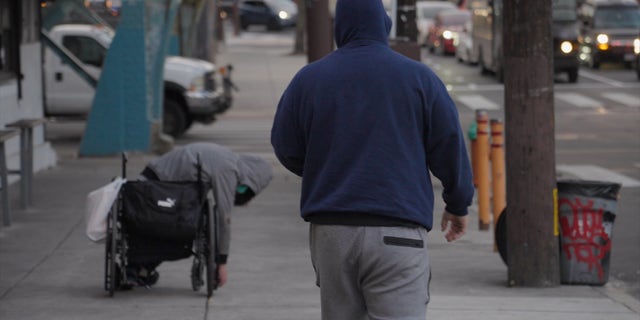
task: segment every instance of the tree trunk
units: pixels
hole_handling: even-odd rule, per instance
[[[308,49],[307,54],[309,63],[317,60],[325,56],[333,50],[331,18],[329,12],[328,0],[311,0],[306,4],[307,20]]]
[[[295,40],[292,54],[302,54],[306,52],[306,19],[307,21],[306,14],[306,0],[297,0],[296,2],[298,9],[298,14],[296,24]]]
[[[553,59],[551,25],[551,0],[527,0],[513,1],[505,0],[503,37],[504,49],[505,116],[507,179],[507,224],[508,280],[510,286],[524,286],[541,287],[560,285],[559,246],[556,225],[554,191],[556,187],[555,172],[555,151],[553,89]],[[494,0],[494,5],[499,4],[503,0]]]

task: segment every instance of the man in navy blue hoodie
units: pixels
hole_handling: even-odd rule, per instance
[[[456,108],[440,79],[423,64],[400,55],[390,49],[387,39],[391,24],[380,0],[338,0],[335,13],[335,37],[338,49],[325,57],[302,68],[295,76],[281,97],[271,132],[271,141],[278,159],[288,170],[302,177],[301,216],[311,223],[310,234],[311,257],[321,291],[322,318],[326,320],[383,319],[425,319],[429,293],[430,270],[425,238],[433,223],[434,196],[429,171],[442,182],[445,207],[441,227],[448,241],[455,241],[465,233],[467,209],[473,196],[471,171]]]

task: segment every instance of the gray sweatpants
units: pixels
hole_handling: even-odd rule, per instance
[[[310,224],[310,247],[312,263],[316,271],[317,281],[321,291],[322,320],[426,320],[426,306],[429,301],[430,268],[427,251],[427,231],[423,228],[347,226]]]

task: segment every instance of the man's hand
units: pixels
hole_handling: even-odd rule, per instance
[[[442,218],[441,225],[441,231],[444,232],[446,231],[445,235],[445,239],[449,242],[457,240],[465,234],[467,226],[467,221],[466,216],[457,216],[445,211]]]
[[[218,286],[221,287],[227,282],[228,277],[227,272],[227,268],[226,264],[221,264],[219,265],[218,266],[218,282],[219,280]]]

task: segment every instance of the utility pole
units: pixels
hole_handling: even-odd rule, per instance
[[[296,23],[295,38],[293,50],[293,54],[301,54],[306,52],[306,30],[307,26],[306,7],[306,0],[296,0],[295,2],[298,8],[298,14]]]
[[[333,50],[333,43],[331,18],[330,17],[328,0],[303,0],[308,2],[306,4],[307,21],[308,49],[307,51],[308,63],[313,62],[325,56]]]
[[[507,244],[508,282],[510,286],[546,287],[560,285],[559,246],[556,225],[554,192],[556,188],[555,167],[555,151],[553,89],[553,60],[551,24],[551,0],[526,0],[514,1],[504,0],[504,24],[503,25],[505,102],[507,205]],[[503,0],[493,0],[494,6],[502,4]]]
[[[194,36],[195,40],[190,49],[191,50],[191,56],[197,58],[207,61],[216,62],[216,54],[218,46],[219,36],[218,32],[223,32],[220,29],[217,2],[214,0],[201,0],[194,3],[199,16],[197,19],[197,28]]]
[[[394,12],[395,16],[392,28],[391,35],[392,38],[389,42],[390,47],[397,52],[417,61],[421,61],[420,48],[416,41],[418,33],[416,21],[416,0],[391,0],[396,3]]]

